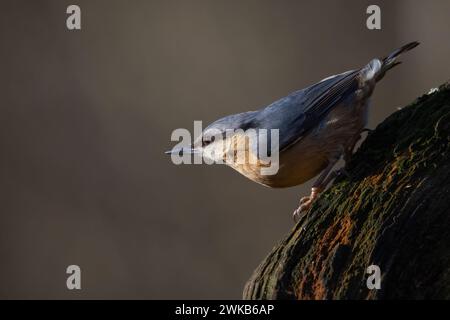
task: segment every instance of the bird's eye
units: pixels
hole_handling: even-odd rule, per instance
[[[214,137],[210,137],[212,138],[207,139],[209,138],[203,138],[202,143],[202,147],[204,147],[208,145],[214,141]]]

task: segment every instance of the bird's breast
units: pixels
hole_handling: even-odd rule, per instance
[[[275,174],[270,175],[262,174],[262,169],[267,165],[259,161],[251,161],[240,164],[231,166],[236,170],[248,178],[263,185],[275,188],[289,187],[301,184],[313,178],[326,168],[330,161],[335,159],[339,159],[347,147],[351,144],[355,137],[359,135],[366,124],[367,116],[368,100],[356,101],[351,105],[342,104],[337,106],[312,130],[287,149],[280,152],[277,163],[278,169]],[[253,160],[256,156],[247,149],[248,157]]]
[[[274,188],[281,188],[294,186],[304,183],[318,174],[328,165],[328,158],[326,153],[319,144],[315,142],[313,137],[308,136],[287,150],[280,153],[277,163],[271,163],[272,166],[276,165],[278,169],[275,174],[262,174],[264,168],[267,168],[267,164],[260,161],[249,161],[239,165],[232,165],[233,168],[248,178],[263,185]]]

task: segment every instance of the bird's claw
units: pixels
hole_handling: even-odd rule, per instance
[[[312,202],[313,202],[309,196],[307,197],[303,197],[301,198],[299,207],[294,211],[293,216],[294,222],[297,222],[301,220],[307,213],[307,212],[311,206]]]
[[[305,196],[301,198],[299,202],[299,206],[300,206],[304,203],[309,201],[310,200],[310,196]]]
[[[301,211],[300,213],[300,207],[296,209],[293,214],[293,219],[295,223],[299,222],[304,215],[304,213],[303,215]]]

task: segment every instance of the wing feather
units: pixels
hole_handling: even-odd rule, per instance
[[[304,137],[310,130],[317,126],[324,117],[337,105],[356,91],[359,87],[357,76],[360,71],[351,71],[331,77],[302,90],[295,92],[290,95],[275,102],[271,105],[261,111],[257,116],[257,122],[260,128],[275,129],[280,129],[280,151],[287,149]]]
[[[287,96],[258,111],[252,111],[234,115],[227,116],[216,121],[206,128],[204,132],[211,128],[218,129],[225,132],[226,129],[241,129],[246,130],[250,128],[257,129],[279,129],[279,151],[286,150],[304,137],[307,133],[318,125],[335,106],[355,92],[358,88],[358,78],[359,70],[355,71],[352,70],[344,73],[327,78],[319,82],[304,89],[294,92]]]

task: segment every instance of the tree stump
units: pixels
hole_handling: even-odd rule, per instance
[[[308,214],[299,221],[287,237],[278,244],[254,272],[244,288],[243,299],[450,299],[450,162],[449,151],[450,129],[450,83],[419,98],[390,116],[370,133],[347,166],[348,177],[340,177],[313,205]],[[369,289],[367,285],[368,274],[366,269],[371,265],[378,265],[381,271],[381,289]]]

